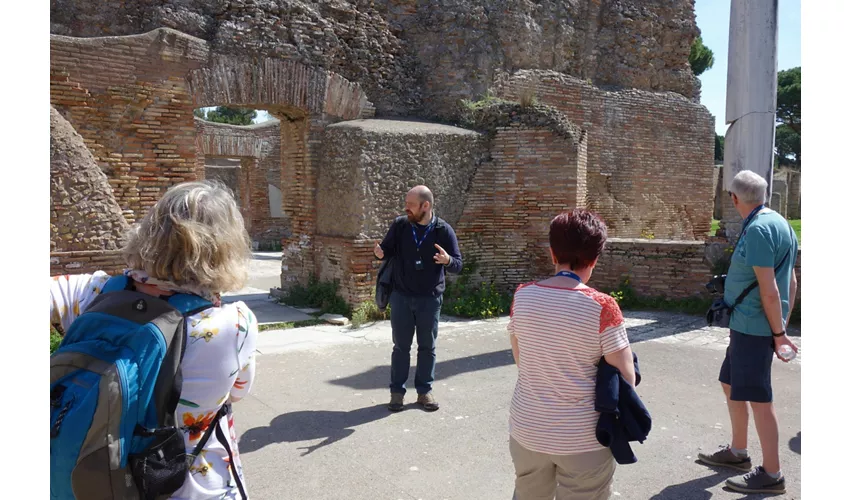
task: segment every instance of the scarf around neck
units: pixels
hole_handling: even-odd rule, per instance
[[[214,306],[221,307],[221,300],[220,295],[202,287],[189,284],[185,284],[179,285],[171,281],[154,278],[149,276],[144,270],[125,269],[124,275],[140,283],[155,286],[164,291],[180,293],[194,294],[212,302]]]

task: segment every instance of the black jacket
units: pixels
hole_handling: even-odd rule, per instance
[[[376,304],[380,311],[385,311],[388,305],[393,286],[393,272],[394,256],[383,260],[378,271],[378,275],[376,285],[375,300]]]
[[[463,263],[456,236],[452,227],[444,220],[435,215],[434,228],[426,233],[424,226],[418,226],[417,234],[424,239],[418,249],[415,244],[413,226],[404,215],[396,218],[380,245],[384,252],[384,261],[394,261],[382,267],[379,271],[379,282],[376,288],[376,303],[385,294],[395,291],[406,296],[428,296],[437,297],[443,294],[445,287],[445,273],[461,273]],[[435,244],[439,244],[452,258],[451,264],[445,266],[435,263],[433,257],[437,252]],[[382,286],[383,274],[391,277],[391,283]],[[417,269],[416,261],[421,262],[421,268]]]
[[[618,464],[629,464],[638,462],[628,442],[634,441],[643,442],[647,437],[651,428],[651,416],[633,388],[622,376],[618,369],[610,365],[602,358],[599,363],[597,372],[595,410],[601,413],[596,430],[596,436],[599,443],[610,448]],[[633,354],[636,376],[636,385],[640,384],[641,378],[636,354]]]

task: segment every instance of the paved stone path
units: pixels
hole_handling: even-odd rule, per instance
[[[294,308],[283,305],[269,295],[270,288],[280,287],[280,274],[281,252],[253,252],[254,258],[251,263],[249,283],[239,291],[224,294],[222,302],[229,302],[244,301],[256,316],[260,324],[302,321],[315,318]]]
[[[262,333],[260,339],[259,375],[253,394],[235,407],[241,449],[253,499],[492,499],[511,498],[513,471],[507,447],[507,412],[516,376],[505,330],[506,318],[488,321],[449,320],[441,323],[435,391],[443,407],[431,415],[412,406],[396,415],[384,409],[388,398],[389,358],[392,346],[389,326],[385,321],[358,330],[328,326]],[[716,378],[728,339],[721,329],[701,328],[701,318],[670,313],[627,313],[628,334],[640,359],[644,381],[637,389],[653,415],[653,429],[646,443],[633,446],[640,462],[618,467],[615,479],[616,498],[641,499],[697,499],[741,497],[721,487],[728,473],[695,463],[697,452],[727,442],[729,425],[724,401]],[[780,416],[783,469],[789,481],[789,493],[779,498],[800,498],[800,385],[801,354],[792,364],[774,363],[777,410]],[[751,449],[755,460],[760,460],[755,431],[751,424]]]
[[[235,405],[235,417],[250,493],[254,499],[332,500],[413,499],[508,499],[512,495],[513,469],[508,449],[507,417],[516,375],[505,327],[507,320],[465,321],[445,317],[440,326],[435,392],[443,408],[429,414],[410,404],[401,414],[387,412],[391,331],[386,321],[358,329],[330,326],[260,333],[258,376],[252,395]],[[633,348],[640,358],[643,381],[637,390],[653,416],[653,428],[646,443],[633,445],[639,463],[616,468],[614,499],[693,500],[745,498],[723,488],[723,481],[732,474],[696,463],[696,453],[729,441],[728,413],[716,378],[728,342],[727,331],[702,327],[703,318],[666,313],[628,312],[626,321]],[[799,331],[791,331],[802,351],[796,360],[787,364],[775,360],[773,377],[780,432],[781,457],[789,493],[774,498],[800,499],[800,375],[803,349]],[[760,459],[755,428],[750,424],[750,450],[756,464]]]

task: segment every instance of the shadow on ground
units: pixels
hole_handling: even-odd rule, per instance
[[[255,451],[273,443],[294,442],[323,439],[320,443],[310,446],[297,448],[304,451],[303,456],[348,437],[356,431],[352,428],[384,418],[390,415],[384,403],[373,406],[361,408],[346,412],[342,411],[299,411],[283,414],[274,418],[269,426],[250,429],[243,433],[239,441],[239,452],[244,453]]]
[[[650,498],[650,500],[680,500],[684,499],[695,500],[708,500],[714,495],[708,490],[723,482],[727,479],[736,476],[736,472],[717,469],[713,475],[699,478],[682,483],[668,486],[658,493]],[[701,465],[705,465],[698,462]]]
[[[788,445],[791,451],[799,455],[801,454],[801,431],[799,431],[796,436],[790,439]]]
[[[510,349],[496,351],[480,355],[470,356],[444,361],[438,361],[435,367],[436,379],[443,381],[454,376],[466,373],[509,365],[514,363],[513,356]],[[389,388],[390,374],[390,365],[384,365],[374,367],[364,372],[352,376],[327,381],[332,384],[344,386],[354,389],[361,390]],[[415,351],[412,359],[415,361]],[[416,369],[412,367],[412,372]]]
[[[708,490],[724,482],[723,491],[739,494],[741,500],[761,498],[768,498],[779,495],[772,493],[746,494],[738,493],[725,485],[726,480],[745,473],[705,464],[696,459],[694,463],[707,468],[715,472],[710,476],[702,477],[681,483],[668,486],[651,497],[650,500],[681,500],[686,498],[689,500],[709,500],[714,495]]]
[[[650,500],[680,500],[684,499],[693,500],[710,500],[714,495],[708,490],[726,481],[728,479],[744,473],[704,464],[697,459],[696,463],[713,471],[714,475],[699,478],[678,484],[668,486],[658,493],[650,498]],[[747,499],[768,498],[774,496],[778,494],[739,494],[742,500]],[[723,491],[737,493],[724,485]]]

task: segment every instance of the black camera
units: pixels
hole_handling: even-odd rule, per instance
[[[724,294],[725,288],[725,283],[727,275],[723,274],[724,275],[714,275],[710,280],[705,286],[708,291],[715,294]]]

